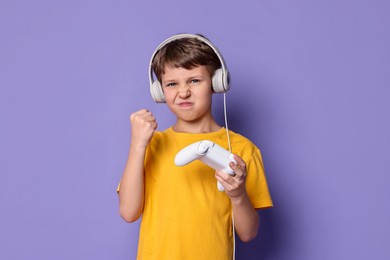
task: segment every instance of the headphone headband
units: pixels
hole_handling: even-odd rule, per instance
[[[228,70],[225,62],[223,57],[215,45],[211,43],[208,39],[200,35],[192,34],[178,34],[172,36],[165,40],[155,49],[149,63],[149,75],[150,89],[152,97],[156,102],[161,103],[165,103],[165,98],[162,90],[161,83],[157,80],[153,80],[153,73],[152,64],[156,54],[161,49],[166,45],[171,42],[181,39],[188,38],[196,39],[208,45],[212,49],[219,59],[221,64],[221,68],[216,71],[212,79],[212,85],[214,92],[219,93],[224,93],[230,89],[230,78]]]

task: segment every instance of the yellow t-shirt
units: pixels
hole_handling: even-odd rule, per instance
[[[174,132],[171,127],[162,132],[155,132],[146,152],[145,163],[145,201],[140,230],[137,259],[156,260],[227,259],[231,259],[233,251],[232,218],[232,210],[229,197],[223,192],[218,191],[214,170],[197,159],[186,166],[179,167],[174,164],[174,159],[178,151],[190,144],[203,140],[210,140],[227,149],[228,145],[225,128],[213,133],[194,134]],[[229,135],[231,141],[232,153],[239,155],[247,164],[247,171],[246,186],[249,198],[254,208],[272,207],[272,203],[269,192],[259,149],[245,137],[230,131]]]

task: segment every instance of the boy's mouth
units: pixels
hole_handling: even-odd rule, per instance
[[[180,102],[179,105],[181,107],[190,107],[194,104],[191,102]]]

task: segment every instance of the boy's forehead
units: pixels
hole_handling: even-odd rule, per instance
[[[182,69],[191,70],[197,67],[201,66],[203,65],[193,65],[195,66],[188,68],[184,68],[186,67],[175,64],[170,63],[166,63],[163,67],[163,73],[166,73],[166,71],[171,71],[177,69]]]
[[[177,67],[169,65],[165,65],[164,70],[162,74],[162,79],[165,80],[170,80],[176,78],[186,77],[197,76],[209,76],[208,70],[207,70],[206,66],[202,65],[197,66],[189,69],[187,69],[183,67]]]

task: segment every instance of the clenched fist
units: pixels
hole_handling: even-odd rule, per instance
[[[142,109],[140,110],[135,112],[130,116],[130,120],[132,132],[131,142],[134,144],[146,147],[149,143],[152,137],[154,132],[158,126],[155,118],[151,112],[146,109]]]

